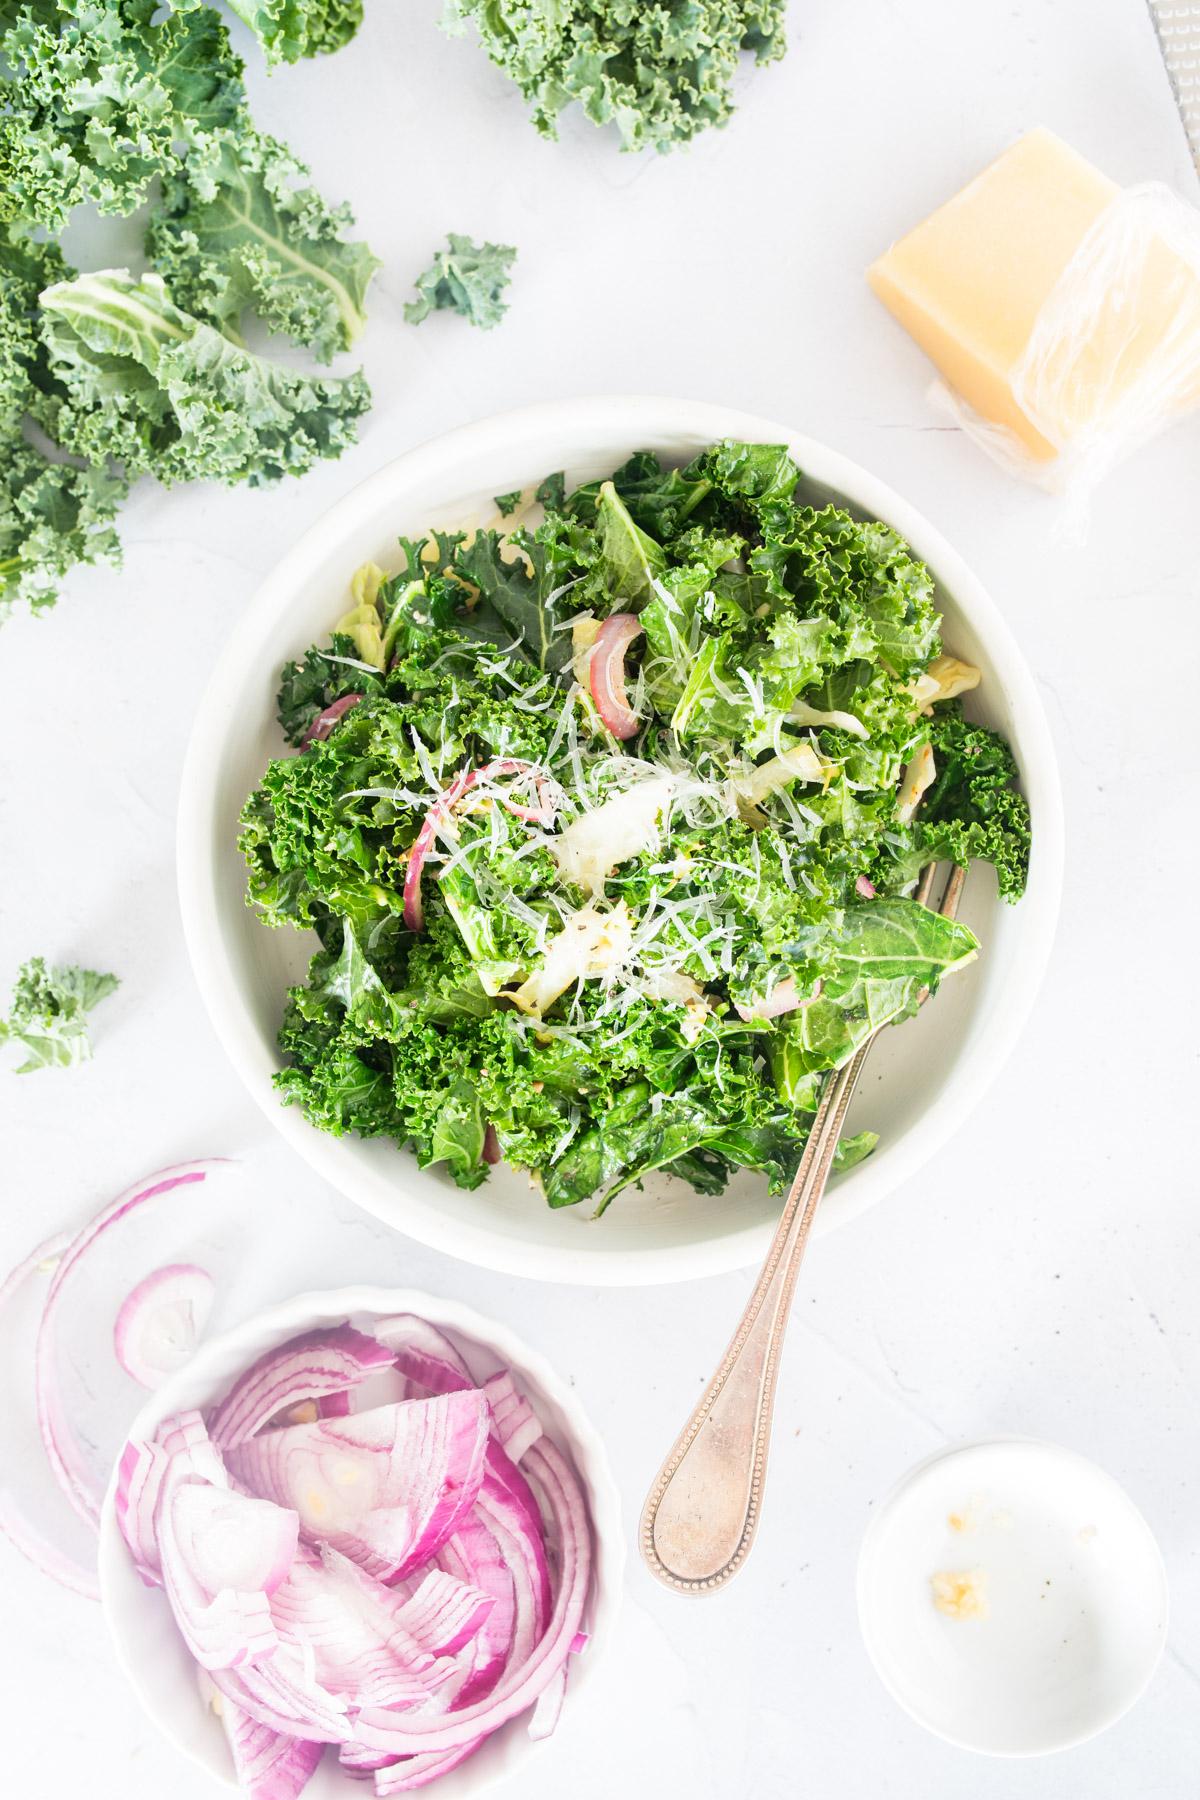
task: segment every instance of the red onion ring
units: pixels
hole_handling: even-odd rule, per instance
[[[629,706],[626,693],[625,655],[629,645],[644,631],[635,614],[617,612],[604,621],[591,648],[588,659],[588,678],[591,695],[603,724],[617,740],[627,740],[636,735],[641,721]]]
[[[130,1291],[117,1314],[113,1337],[115,1354],[123,1370],[141,1386],[152,1390],[191,1358],[204,1331],[215,1294],[215,1284],[207,1271],[195,1264],[171,1264],[154,1270]],[[159,1342],[155,1344],[156,1326]]]
[[[352,693],[336,700],[316,715],[301,739],[300,747],[301,751],[307,749],[312,742],[321,741],[327,738],[333,727],[347,712],[362,700],[363,695],[359,693]]]
[[[54,1545],[24,1515],[13,1496],[5,1489],[0,1491],[0,1533],[42,1573],[83,1597],[98,1601],[101,1593],[97,1574]],[[44,1241],[10,1272],[0,1287],[0,1309],[17,1293],[31,1276],[42,1271],[44,1265],[62,1256],[71,1241],[66,1233],[60,1233]]]
[[[377,1709],[364,1709],[356,1724],[356,1739],[370,1748],[390,1749],[394,1755],[412,1755],[428,1750],[454,1750],[527,1709],[553,1680],[580,1626],[590,1575],[590,1542],[586,1506],[573,1473],[554,1444],[545,1438],[528,1450],[526,1461],[543,1494],[557,1531],[561,1557],[558,1594],[546,1633],[528,1657],[517,1663],[515,1657],[491,1695],[449,1716],[403,1716]]]
[[[203,1182],[209,1174],[229,1161],[220,1157],[167,1167],[125,1190],[98,1213],[69,1244],[51,1279],[36,1341],[34,1367],[35,1396],[38,1425],[47,1458],[56,1479],[77,1514],[94,1529],[98,1528],[102,1496],[96,1491],[85,1470],[75,1438],[62,1414],[54,1365],[55,1318],[62,1288],[68,1275],[92,1245],[110,1227],[142,1203],[185,1186]]]
[[[470,790],[484,780],[507,774],[536,773],[535,765],[520,759],[501,758],[492,760],[478,768],[460,771],[429,809],[408,854],[403,893],[403,917],[406,927],[417,934],[424,929],[424,918],[421,885],[423,867],[439,832],[448,821],[454,808]],[[538,808],[528,808],[504,798],[501,802],[513,815],[527,822],[547,825],[553,822],[555,810],[546,777],[537,775]]]
[[[859,875],[856,880],[855,886],[857,894],[866,899],[871,899],[875,897],[877,892],[876,887],[866,875]]]

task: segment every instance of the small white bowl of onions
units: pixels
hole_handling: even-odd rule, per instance
[[[99,1554],[102,1599],[118,1657],[147,1711],[175,1746],[250,1800],[316,1800],[432,1789],[445,1800],[466,1800],[516,1772],[590,1687],[618,1612],[624,1558],[619,1499],[603,1447],[567,1385],[510,1331],[455,1303],[412,1291],[357,1287],[292,1299],[211,1342],[158,1389],[134,1422],[104,1503]]]

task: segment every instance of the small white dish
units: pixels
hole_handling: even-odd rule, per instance
[[[202,1345],[190,1363],[153,1394],[130,1427],[129,1436],[147,1436],[172,1412],[211,1405],[248,1365],[270,1348],[302,1332],[351,1320],[369,1329],[369,1319],[409,1311],[446,1331],[479,1381],[507,1366],[557,1446],[569,1457],[582,1482],[593,1527],[593,1573],[586,1618],[589,1640],[584,1654],[574,1657],[559,1731],[569,1731],[571,1718],[587,1700],[616,1622],[622,1591],[625,1552],[619,1497],[603,1445],[574,1393],[542,1357],[502,1326],[457,1303],[412,1290],[362,1286],[299,1296]],[[236,1786],[223,1727],[201,1699],[194,1662],[184,1646],[162,1590],[142,1585],[115,1521],[115,1470],[102,1510],[99,1543],[101,1600],[117,1657],[148,1715],[177,1748],[228,1788]],[[501,1727],[474,1756],[438,1780],[430,1790],[441,1800],[471,1800],[519,1771],[542,1745],[528,1736],[528,1713]],[[364,1800],[364,1786],[327,1754],[305,1789],[305,1800]]]
[[[868,1654],[890,1695],[920,1724],[954,1745],[1002,1757],[1032,1756],[1076,1746],[1115,1723],[1144,1693],[1167,1641],[1168,1593],[1163,1559],[1147,1523],[1121,1487],[1101,1468],[1069,1449],[1029,1438],[996,1438],[941,1452],[910,1471],[882,1505],[865,1535],[857,1568],[858,1613]],[[935,1606],[933,1577],[949,1578],[939,1585],[950,1614]]]
[[[218,1037],[250,1093],[287,1140],[332,1185],[385,1223],[447,1254],[526,1279],[624,1286],[698,1278],[758,1263],[780,1212],[761,1175],[741,1174],[722,1195],[698,1195],[684,1182],[656,1174],[623,1195],[594,1223],[587,1205],[551,1210],[521,1171],[499,1167],[479,1189],[459,1190],[441,1168],[420,1169],[414,1156],[387,1140],[329,1136],[282,1103],[272,1080],[283,1061],[275,1041],[289,984],[302,980],[317,939],[308,933],[266,929],[245,902],[245,868],[237,847],[239,812],[271,758],[287,751],[273,714],[280,667],[331,631],[355,568],[367,559],[395,569],[397,534],[469,526],[496,517],[493,495],[530,486],[558,468],[574,483],[609,473],[637,448],[680,464],[720,437],[786,444],[803,471],[802,494],[817,505],[832,502],[895,527],[934,573],[946,644],[983,670],[982,686],[968,698],[971,715],[1003,732],[1013,747],[1034,823],[1029,889],[1016,907],[999,901],[989,870],[972,871],[960,915],[980,938],[983,953],[917,1018],[882,1036],[872,1053],[871,1079],[851,1108],[849,1131],[870,1127],[881,1135],[875,1154],[832,1182],[814,1225],[818,1234],[856,1216],[914,1174],[963,1123],[1009,1055],[1033,1005],[1051,949],[1062,887],[1063,823],[1056,760],[1036,683],[1001,613],[977,578],[930,522],[894,491],[839,453],[783,424],[719,405],[642,397],[603,397],[537,405],[461,427],[400,456],[339,501],[281,558],[233,632],[200,706],[181,783],[177,843],[181,911],[191,963]]]

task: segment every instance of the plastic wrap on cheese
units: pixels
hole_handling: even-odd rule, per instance
[[[1200,403],[1200,213],[1160,183],[1120,190],[1047,131],[1023,138],[961,193],[897,244],[869,271],[872,287],[947,378],[935,390],[940,403],[1005,469],[1080,502],[1117,462]]]

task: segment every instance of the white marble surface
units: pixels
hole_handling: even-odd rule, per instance
[[[1195,1150],[1196,616],[1200,430],[1193,422],[1140,455],[1104,489],[1086,548],[1055,543],[1051,506],[1006,479],[927,408],[925,365],[870,299],[860,272],[871,256],[1025,127],[1046,122],[1121,180],[1160,177],[1197,191],[1143,0],[812,0],[795,8],[787,62],[745,78],[733,126],[666,160],[621,158],[608,138],[575,122],[549,147],[525,124],[519,99],[471,46],[436,33],[437,0],[368,0],[364,35],[333,62],[253,79],[258,116],[308,155],[326,192],[349,195],[384,265],[362,351],[377,399],[355,453],[271,494],[141,488],[124,515],[125,571],[80,574],[53,615],[5,629],[0,984],[34,951],[119,970],[124,986],[97,1017],[98,1059],[76,1073],[0,1078],[4,1149],[2,1261],[152,1167],[188,1154],[241,1151],[262,1191],[294,1195],[294,1234],[263,1245],[248,1209],[245,1248],[268,1293],[321,1269],[442,1289],[512,1321],[575,1381],[609,1442],[632,1525],[648,1475],[711,1364],[747,1286],[745,1276],[629,1294],[546,1288],[487,1275],[380,1233],[321,1190],[244,1099],[214,1040],[184,959],[173,890],[173,801],[191,713],[222,639],[268,567],[312,516],[386,459],[437,430],[518,402],[591,390],[689,393],[785,417],[871,466],[924,509],[972,561],[1010,617],[1042,683],[1061,758],[1069,823],[1068,880],[1056,961],[1018,1054],[985,1103],[920,1180],[824,1244],[806,1267],[782,1382],[769,1507],[753,1562],[722,1597],[684,1603],[632,1570],[629,1613],[606,1707],[569,1721],[520,1787],[525,1800],[664,1794],[723,1800],[810,1792],[826,1800],[1192,1800],[1200,1760],[1200,1453]],[[867,1666],[854,1618],[854,1556],[871,1509],[905,1467],[945,1441],[999,1431],[1045,1434],[1095,1457],[1125,1483],[1160,1537],[1174,1590],[1172,1646],[1144,1702],[1108,1735],[1063,1757],[1018,1765],[974,1759],[926,1736],[895,1709]],[[34,1800],[216,1795],[155,1736],[112,1667],[97,1609],[55,1590],[2,1545],[5,1789]],[[509,320],[486,336],[444,316],[412,331],[400,317],[409,282],[449,227],[521,246]]]

